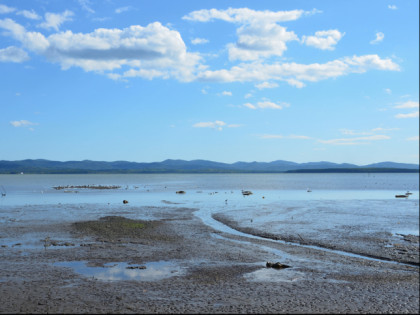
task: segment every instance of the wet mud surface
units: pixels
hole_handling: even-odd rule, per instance
[[[307,233],[301,233],[294,232],[289,229],[279,229],[278,233],[268,233],[259,227],[251,227],[252,223],[247,225],[238,223],[227,215],[218,213],[213,215],[214,219],[234,229],[244,233],[264,238],[275,240],[279,240],[296,244],[313,246],[328,249],[347,252],[351,254],[359,255],[389,261],[393,261],[416,266],[420,266],[419,251],[419,236],[413,235],[394,234],[387,232],[364,233],[359,231],[357,227],[349,225],[341,227],[332,231],[325,231],[325,233],[310,233],[309,228]]]
[[[419,306],[419,266],[363,259],[296,245],[243,236],[236,236],[213,230],[194,215],[194,209],[182,208],[171,209],[153,208],[153,220],[134,220],[119,216],[104,216],[93,220],[63,223],[39,221],[4,222],[0,234],[0,313],[371,313],[417,313]],[[365,254],[377,255],[377,247],[384,250],[378,255],[397,261],[418,261],[418,237],[402,236],[397,239],[403,246],[383,247],[391,241],[382,235],[376,235],[364,248]],[[268,261],[287,264],[290,268],[278,269],[266,267]],[[349,242],[348,247],[336,241],[336,246],[348,250],[355,246]],[[117,268],[125,275],[119,279]],[[218,217],[230,224],[228,218]],[[246,231],[258,234],[262,231]]]

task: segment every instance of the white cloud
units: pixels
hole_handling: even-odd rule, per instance
[[[242,62],[228,69],[210,70],[199,53],[188,52],[180,33],[157,22],[145,26],[135,25],[121,29],[112,29],[100,28],[88,33],[74,33],[70,30],[45,36],[41,32],[27,31],[23,26],[8,18],[0,20],[0,28],[7,31],[2,34],[7,34],[19,41],[24,49],[40,54],[51,62],[58,63],[64,70],[73,67],[79,67],[86,71],[92,71],[106,75],[113,80],[124,80],[128,78],[139,77],[148,79],[161,78],[165,79],[172,78],[185,82],[193,81],[240,82],[263,82],[257,85],[261,88],[278,85],[277,81],[283,81],[298,88],[304,87],[307,82],[315,82],[331,78],[335,78],[353,73],[361,73],[371,70],[399,71],[399,65],[389,58],[382,58],[377,55],[369,55],[346,57],[322,63],[302,64],[291,62],[270,62],[261,60],[272,56],[281,56],[285,50],[287,40],[298,40],[295,34],[276,23],[291,21],[320,11],[314,10],[308,13],[302,10],[284,11],[256,11],[245,8],[241,9],[230,9],[224,10],[202,10],[192,12],[183,18],[187,20],[204,21],[219,19],[239,25],[237,32],[238,38],[237,43],[230,43],[227,47],[230,60],[243,60],[252,62]],[[50,29],[58,30],[61,24],[70,19],[73,13],[69,10],[61,14],[46,13],[46,20],[42,25]],[[81,4],[89,2],[81,0]]]
[[[338,145],[354,145],[365,144],[369,141],[387,140],[391,138],[390,137],[385,135],[372,135],[370,136],[361,137],[347,138],[334,139],[326,140],[319,140],[317,141],[325,144]]]
[[[299,18],[306,12],[302,10],[282,11],[275,12],[266,10],[264,11],[257,11],[246,8],[229,8],[225,10],[210,9],[210,10],[205,9],[194,11],[183,17],[183,19],[187,20],[203,22],[208,22],[215,19],[218,19],[234,23],[270,23],[291,21]]]
[[[245,103],[244,106],[251,109],[256,109],[258,108],[254,105],[250,103]]]
[[[283,109],[284,107],[288,107],[291,105],[289,104],[284,102],[280,103],[275,103],[268,100],[264,100],[264,101],[257,102],[256,104],[246,103],[242,106],[244,106],[251,109],[255,109],[259,108],[264,109]]]
[[[230,60],[244,60],[242,61],[256,60],[273,56],[282,56],[283,52],[287,49],[286,43],[290,41],[297,41],[299,37],[292,31],[287,31],[287,28],[276,24],[279,22],[284,22],[296,20],[306,13],[308,13],[302,10],[282,11],[257,11],[246,8],[231,8],[224,10],[219,10],[215,9],[194,11],[183,17],[183,19],[188,20],[202,22],[208,22],[217,19],[240,25],[237,31],[238,38],[236,43],[231,43],[227,45]]]
[[[11,19],[7,18],[7,19],[0,20],[0,28],[7,30],[10,34],[12,36],[19,41],[28,49],[36,52],[41,53],[45,52],[49,45],[48,40],[41,33],[37,32],[29,32],[22,26]]]
[[[325,31],[317,31],[314,36],[303,36],[302,39],[302,43],[323,50],[334,50],[335,46],[338,42],[345,34],[337,30],[329,30]]]
[[[223,126],[227,125],[226,124],[225,122],[221,121],[216,121],[212,122],[200,122],[193,125],[193,127],[198,128],[213,128],[221,131]]]
[[[19,121],[10,121],[10,124],[14,126],[15,127],[25,127],[29,126],[38,125],[38,123],[34,123],[26,120],[21,120]]]
[[[13,12],[16,10],[15,8],[7,6],[3,4],[0,4],[0,14],[5,14]]]
[[[90,13],[95,13],[95,12],[91,7],[91,2],[88,0],[78,0],[79,3],[84,10]]]
[[[370,44],[376,44],[382,41],[383,41],[383,40],[385,36],[382,32],[377,32],[376,34],[376,38],[374,40],[370,41]]]
[[[413,101],[408,101],[394,107],[395,108],[419,108],[419,102]]]
[[[414,137],[410,137],[405,140],[409,141],[419,141],[419,136],[412,136]]]
[[[67,10],[62,13],[53,13],[47,12],[45,15],[45,22],[39,24],[38,26],[42,28],[49,29],[53,29],[58,32],[60,25],[67,21],[71,21],[72,19],[71,17],[74,15],[72,11]]]
[[[392,90],[388,88],[384,89],[385,92],[386,93],[390,95],[392,94]]]
[[[395,5],[388,5],[388,8],[392,10],[397,10],[397,6]]]
[[[95,71],[101,73],[109,71],[120,70],[125,66],[129,69],[120,74],[114,73],[105,73],[112,79],[122,79],[126,77],[142,77],[150,79],[157,77],[165,78],[174,77],[183,81],[188,81],[194,78],[193,73],[199,69],[201,57],[197,54],[187,52],[186,46],[179,33],[164,26],[158,22],[152,23],[144,27],[135,25],[122,29],[107,29],[103,28],[97,29],[90,33],[75,33],[68,31],[53,34],[47,37],[38,32],[29,32],[22,26],[10,19],[0,20],[0,27],[9,31],[12,36],[18,40],[28,49],[43,55],[50,61],[59,63],[64,70],[75,66],[80,67],[86,71]]]
[[[279,86],[277,83],[273,82],[269,82],[265,81],[267,82],[263,82],[255,85],[255,87],[261,90],[264,89],[271,88],[275,88]]]
[[[414,112],[406,114],[398,114],[394,116],[399,119],[412,118],[418,118],[419,116],[419,111],[415,111],[417,112]]]
[[[237,128],[243,126],[239,124],[231,124],[227,125],[225,122],[216,120],[217,121],[211,122],[200,122],[193,125],[193,127],[198,128],[209,128],[216,129],[220,131],[222,130],[225,125],[228,128]]]
[[[347,129],[342,129],[339,131],[343,134],[348,135],[372,135],[377,132],[385,132],[389,131],[398,130],[398,128],[387,128],[377,127],[379,128],[374,128],[368,131],[358,131]]]
[[[401,109],[408,109],[419,108],[419,102],[417,101],[407,101],[405,102],[394,107],[394,108]],[[418,111],[410,113],[404,114],[401,113],[396,115],[394,116],[399,119],[410,118],[415,118],[419,117],[419,111]]]
[[[322,64],[317,63],[309,64],[285,63],[278,63],[266,64],[257,62],[251,63],[242,63],[229,69],[215,70],[205,70],[199,73],[197,79],[204,81],[229,82],[240,82],[278,80],[285,81],[292,85],[299,87],[305,86],[302,81],[315,82],[331,78],[335,78],[353,73],[363,73],[371,69],[378,70],[399,71],[399,65],[395,63],[389,58],[383,59],[376,55],[364,55],[360,56],[347,57],[335,60]]]
[[[4,49],[0,49],[0,62],[13,62],[18,63],[23,62],[29,60],[28,54],[22,49],[14,46],[10,46]]]
[[[42,18],[33,10],[29,11],[30,10],[21,10],[23,11],[19,11],[15,14],[24,16],[26,18],[34,20],[38,20]]]
[[[191,42],[193,45],[204,44],[209,42],[209,40],[202,38],[194,38],[196,39],[192,39]]]
[[[312,138],[307,136],[301,135],[293,135],[285,136],[277,134],[265,134],[260,136],[261,139],[296,139],[305,140],[312,139]]]
[[[260,108],[265,109],[263,108],[276,109],[283,109],[284,106],[288,106],[289,105],[285,103],[279,104],[277,104],[273,102],[269,101],[261,101],[263,102],[258,102],[257,105]]]
[[[224,91],[223,90],[222,95],[227,96],[232,96],[232,92],[230,91]]]
[[[126,7],[121,7],[116,9],[115,12],[115,13],[120,14],[127,11],[131,10],[133,8],[130,6],[124,6]]]

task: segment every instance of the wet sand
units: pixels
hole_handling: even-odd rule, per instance
[[[267,237],[263,239],[233,235],[214,230],[192,214],[196,209],[182,208],[170,209],[157,207],[147,210],[149,216],[152,211],[154,220],[131,220],[117,216],[77,222],[13,221],[2,223],[0,234],[0,313],[413,313],[417,313],[419,305],[418,237],[402,236],[393,247],[385,246],[392,240],[386,235],[376,235],[365,242],[361,239],[349,239],[345,231],[337,231],[339,241],[326,242],[300,235],[309,244],[327,248],[334,246],[341,250],[384,259],[380,261],[342,255],[324,250],[299,246],[299,239],[289,239],[292,243],[273,242],[271,238],[287,239],[287,235],[264,235],[264,231],[238,225],[227,217],[221,216],[215,218],[243,232]],[[101,280],[98,274],[82,273],[70,266],[81,265],[106,272],[112,271],[116,264],[125,263],[129,271],[150,270],[159,262],[168,262],[172,264],[167,275],[145,279],[137,276],[130,280]],[[266,261],[285,263],[291,267],[286,269],[266,268]],[[406,264],[391,263],[386,260],[406,262]],[[138,208],[139,217],[144,209]]]

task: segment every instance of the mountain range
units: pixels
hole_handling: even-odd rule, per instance
[[[159,162],[144,163],[123,161],[116,161],[112,162],[87,160],[79,161],[54,161],[42,159],[25,159],[27,160],[12,161],[0,160],[0,174],[39,173],[59,174],[108,173],[266,173],[299,172],[419,172],[419,164],[414,164],[387,162],[376,163],[362,166],[346,163],[318,162],[298,163],[281,160],[270,162],[236,162],[231,164],[204,160],[174,160],[170,159]]]

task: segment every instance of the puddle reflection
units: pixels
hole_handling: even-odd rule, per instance
[[[130,264],[124,262],[114,263],[108,263],[101,266],[88,266],[88,262],[84,261],[72,261],[70,262],[61,262],[55,263],[52,265],[63,267],[68,267],[73,269],[77,273],[100,280],[107,281],[134,280],[141,281],[156,281],[175,276],[182,275],[184,270],[178,265],[172,262],[165,261],[151,262],[142,265]]]

